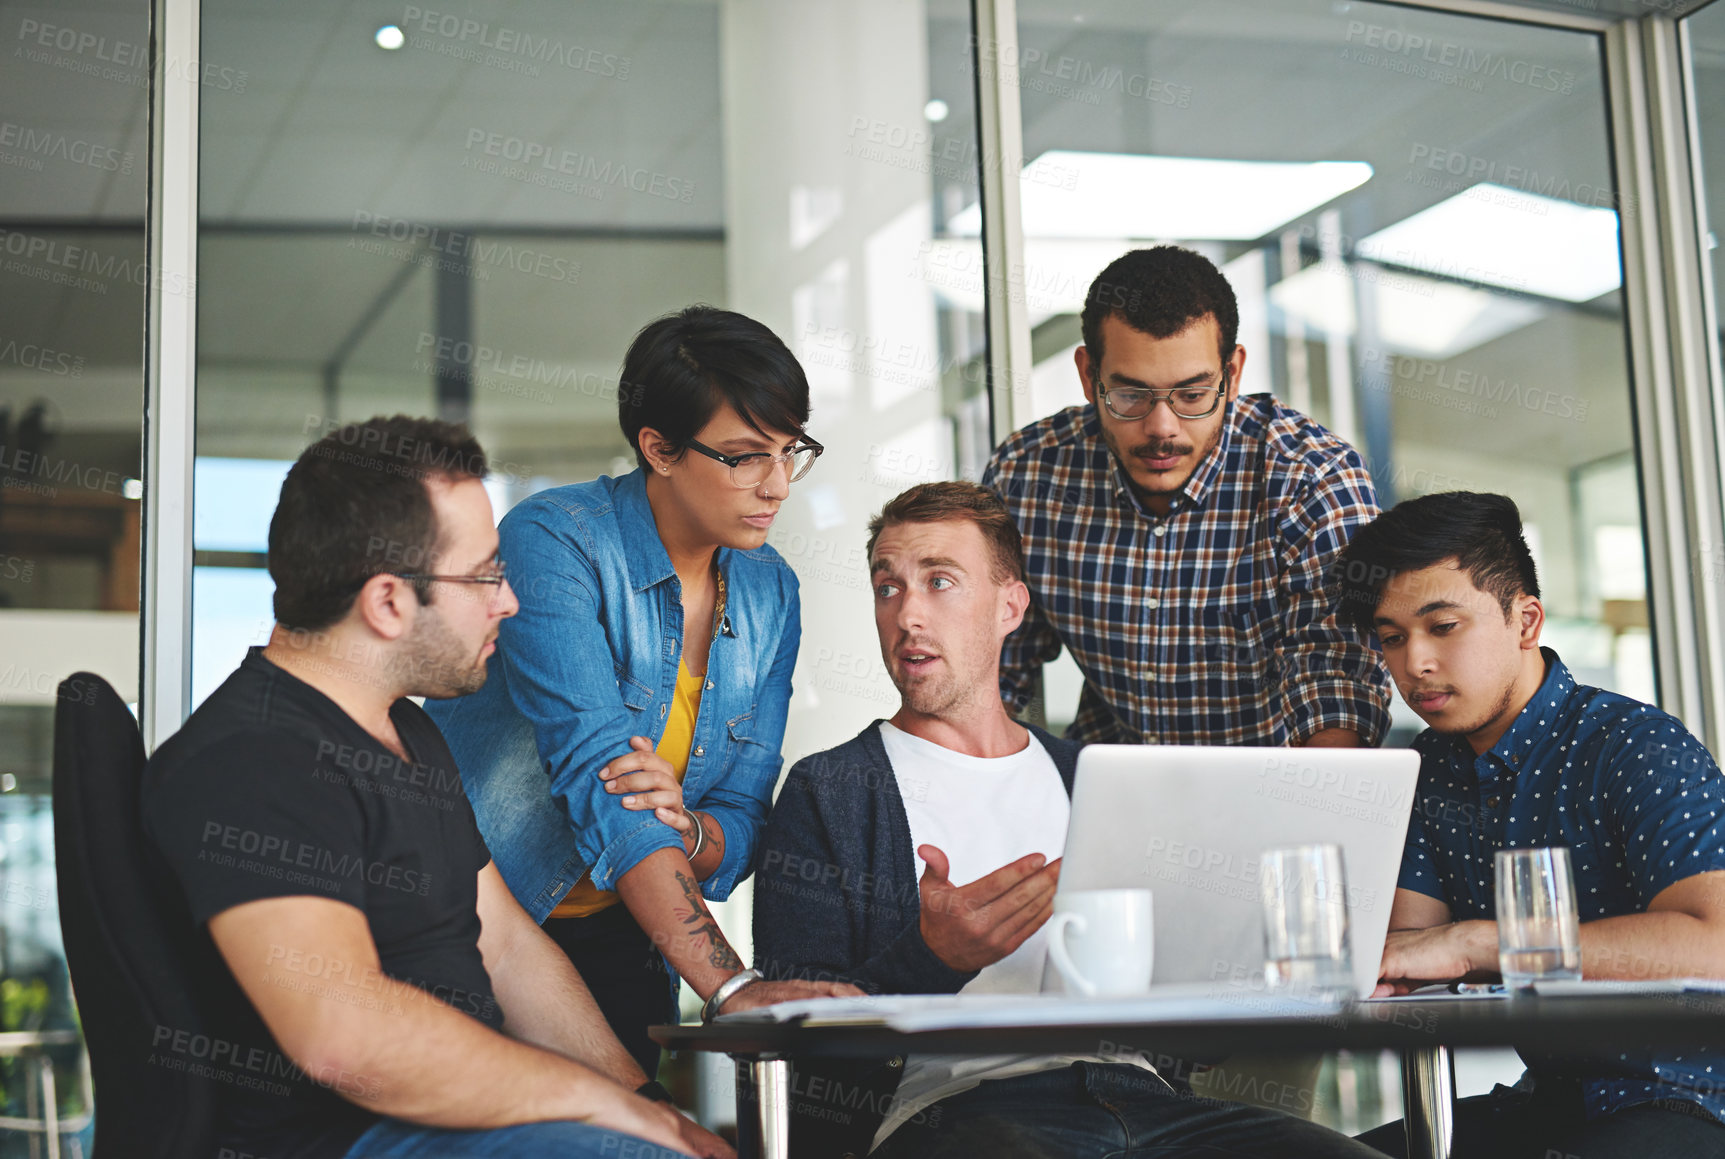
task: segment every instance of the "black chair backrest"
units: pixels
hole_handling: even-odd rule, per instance
[[[194,1060],[169,1048],[203,1031],[195,996],[194,927],[178,883],[144,837],[139,792],[146,759],[137,725],[123,701],[103,678],[82,671],[61,682],[56,709],[53,796],[59,906],[64,945],[90,1059],[95,1090],[95,1158],[186,1159],[214,1155],[212,1132],[214,1096],[211,1080],[175,1067]]]

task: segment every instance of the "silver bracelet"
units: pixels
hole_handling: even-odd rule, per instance
[[[707,842],[707,837],[704,826],[696,813],[684,807],[683,812],[691,821],[695,829],[696,839],[693,850],[688,854],[688,859],[691,864],[700,856]]]
[[[702,1009],[702,1022],[708,1023],[718,1016],[724,1004],[737,993],[752,983],[763,980],[763,976],[757,969],[747,968],[732,976],[722,983],[705,1002]]]

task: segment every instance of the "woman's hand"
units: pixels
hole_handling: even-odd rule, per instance
[[[694,837],[693,818],[683,808],[682,788],[669,761],[655,752],[652,742],[643,736],[631,737],[631,752],[610,762],[599,773],[608,793],[620,796],[623,807],[637,811],[652,809],[657,818],[675,830],[689,843]]]

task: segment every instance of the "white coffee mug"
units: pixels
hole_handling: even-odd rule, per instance
[[[1048,954],[1071,990],[1086,997],[1144,994],[1150,989],[1153,960],[1152,892],[1147,889],[1105,889],[1062,892],[1056,895],[1053,914],[1048,925]]]

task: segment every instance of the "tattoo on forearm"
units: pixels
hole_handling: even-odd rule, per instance
[[[674,875],[689,905],[676,907],[673,912],[681,924],[685,926],[691,939],[708,942],[708,962],[716,968],[738,971],[744,966],[706,907],[697,882],[679,869]]]

